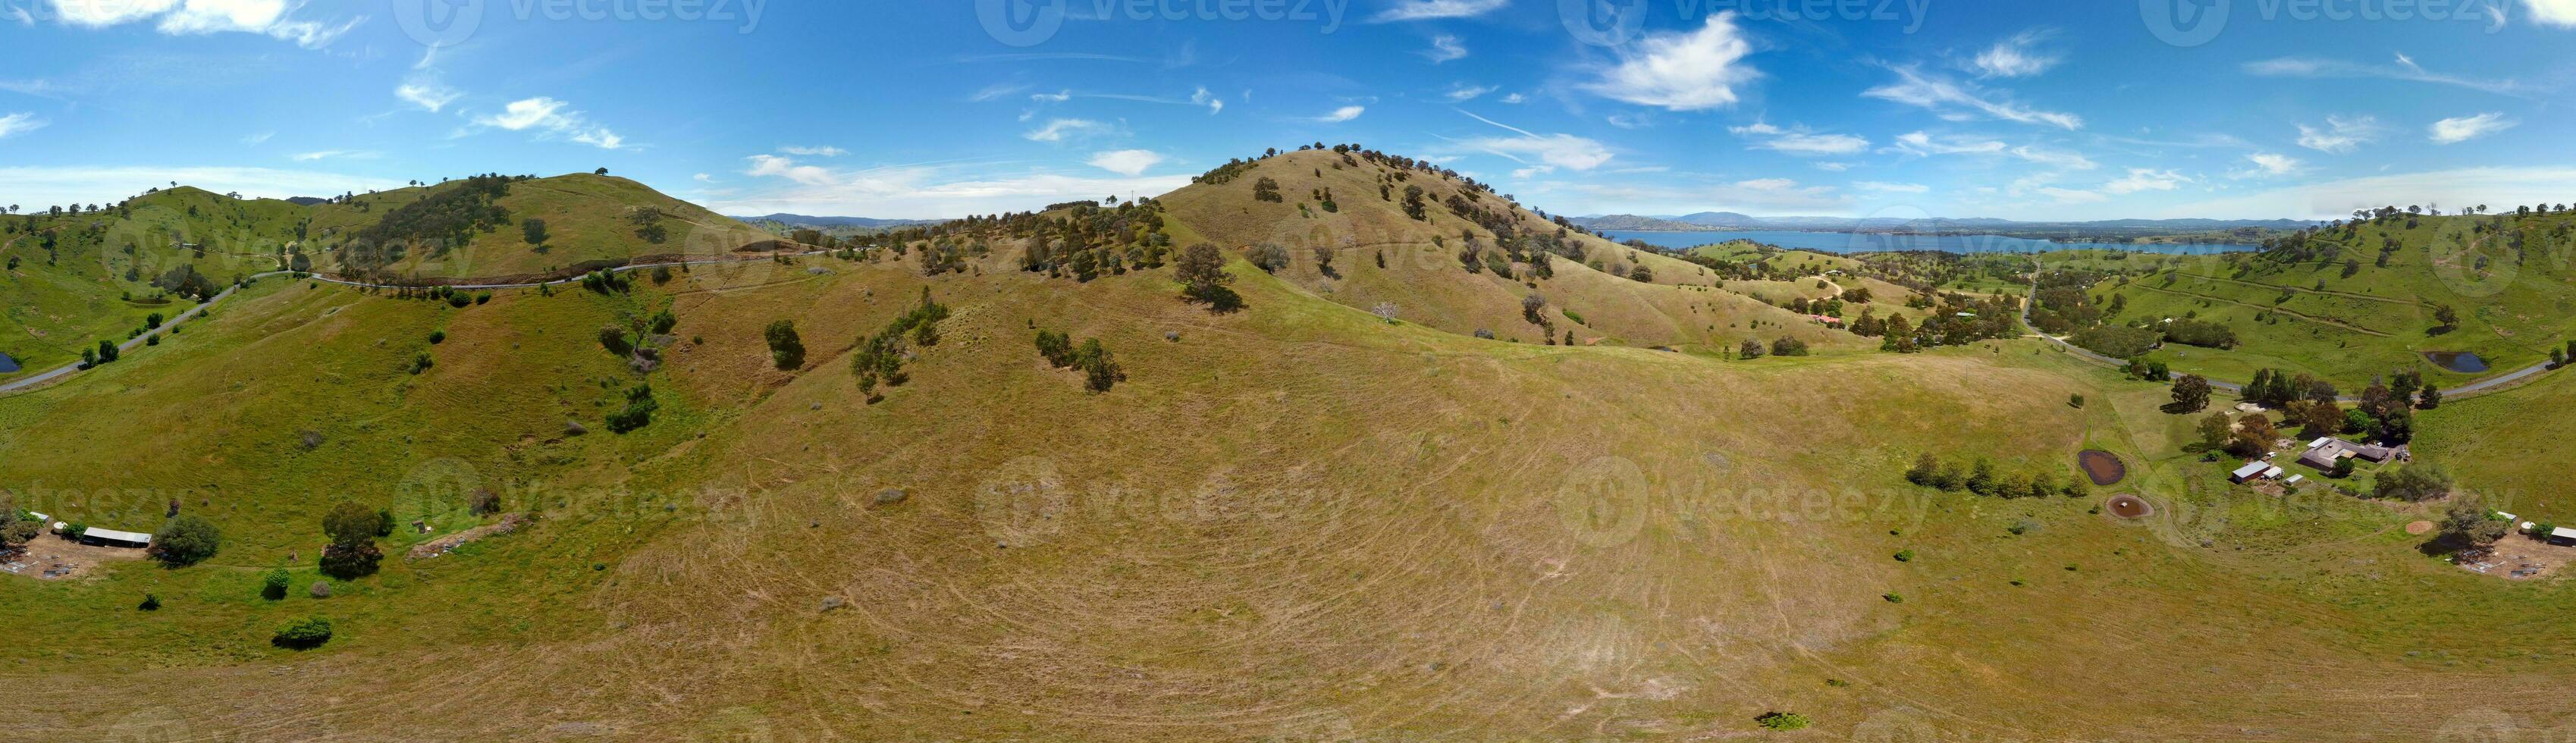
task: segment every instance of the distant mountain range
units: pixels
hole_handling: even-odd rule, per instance
[[[852,227],[878,229],[937,224],[946,220],[914,219],[888,219],[857,217],[817,216],[777,213],[763,216],[733,216],[733,218],[749,223],[773,222],[793,227],[825,228],[840,227]]]
[[[2129,219],[2076,222],[2033,222],[1988,218],[1858,218],[1803,216],[1757,217],[1731,212],[1706,212],[1677,216],[1610,215],[1572,218],[1574,224],[1595,230],[1655,232],[1759,229],[1814,231],[1897,231],[1935,233],[1975,233],[1998,232],[2029,233],[2060,232],[2072,235],[2112,234],[2117,235],[2180,234],[2242,230],[2298,230],[2316,223],[2296,220]]]

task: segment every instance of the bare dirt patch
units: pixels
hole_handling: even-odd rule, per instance
[[[2437,526],[2433,522],[2419,520],[2409,523],[2405,528],[2407,534],[2420,536],[2429,533]]]
[[[64,580],[91,577],[106,563],[143,560],[148,556],[146,550],[82,545],[47,534],[32,542],[20,553],[0,559],[0,573],[40,580]]]
[[[2079,464],[2090,480],[2097,486],[2109,487],[2125,480],[2127,469],[2125,462],[2115,455],[2102,450],[2087,450],[2079,453]]]
[[[2566,567],[2576,560],[2576,547],[2562,547],[2520,535],[2512,535],[2498,542],[2473,558],[2464,556],[2456,562],[2462,569],[2509,580],[2529,580],[2564,574]]]
[[[513,513],[504,517],[498,523],[477,527],[447,535],[415,546],[408,552],[408,557],[415,560],[442,556],[468,543],[481,539],[511,533],[527,522],[525,515]]]

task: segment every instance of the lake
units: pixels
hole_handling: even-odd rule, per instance
[[[1666,232],[1605,231],[1600,233],[1617,242],[1639,239],[1661,248],[1682,249],[1743,239],[1790,249],[1832,253],[1915,251],[1938,251],[1956,253],[2026,253],[2091,249],[2191,255],[2251,251],[2259,246],[2242,244],[2137,244],[2097,242],[2060,242],[1990,235],[1939,235],[1884,233],[1849,233],[1770,230],[1740,230],[1732,231]]]
[[[2423,352],[2423,356],[2436,365],[2454,372],[2465,373],[2479,373],[2489,370],[2489,365],[2483,358],[2472,352]]]
[[[13,373],[21,369],[20,365],[11,357],[5,353],[0,353],[0,374]]]

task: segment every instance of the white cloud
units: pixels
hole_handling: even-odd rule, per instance
[[[1028,140],[1042,142],[1061,142],[1070,137],[1083,137],[1106,133],[1112,130],[1110,126],[1099,122],[1081,119],[1055,119],[1038,129],[1022,135]]]
[[[2104,184],[2103,190],[2113,194],[2129,194],[2145,191],[2171,191],[2192,179],[2171,170],[2160,171],[2143,168],[2131,168],[2125,177]]]
[[[848,154],[846,150],[832,146],[781,146],[778,151],[784,154],[804,156],[836,157]]]
[[[2458,143],[2515,127],[2520,122],[2505,117],[2502,113],[2486,113],[2473,116],[2448,118],[2435,122],[2428,130],[2433,143],[2445,145]]]
[[[1518,105],[1527,102],[1526,95],[1519,93],[1514,93],[1501,98],[1500,102],[1507,104]]]
[[[1471,54],[1459,38],[1453,35],[1442,34],[1434,37],[1431,41],[1431,48],[1419,53],[1437,64],[1466,58]]]
[[[1506,125],[1472,114],[1467,115],[1484,123],[1513,132],[1519,136],[1474,138],[1462,141],[1465,146],[1529,165],[1527,158],[1535,159],[1544,165],[1588,172],[1613,159],[1616,155],[1598,141],[1561,133],[1540,135]]]
[[[1068,101],[1073,97],[1070,90],[1063,90],[1056,93],[1040,93],[1030,95],[1030,101],[1044,103],[1060,103]]]
[[[244,136],[240,141],[246,146],[257,146],[263,144],[273,138],[277,133],[273,131],[265,131]]]
[[[2097,163],[2080,154],[2042,149],[2027,145],[2010,148],[2009,155],[2037,164],[2073,170],[2092,170],[2098,167]]]
[[[744,173],[749,176],[783,178],[808,186],[829,186],[837,184],[841,181],[828,170],[822,167],[798,165],[793,159],[765,154],[748,157],[751,165]]]
[[[328,150],[324,151],[309,152],[290,155],[290,159],[299,162],[313,162],[329,159],[356,160],[370,160],[382,157],[381,153],[373,151]]]
[[[1189,184],[1189,175],[1095,178],[1071,176],[1041,171],[958,175],[953,165],[903,165],[844,171],[798,165],[782,157],[754,156],[749,175],[775,179],[770,187],[733,192],[707,206],[722,213],[744,214],[789,213],[858,215],[903,218],[935,218],[1031,210],[1050,204],[1114,194],[1153,197]]]
[[[1320,123],[1340,123],[1352,121],[1360,117],[1367,110],[1362,106],[1345,106],[1316,119]]]
[[[2320,151],[2337,154],[2350,153],[2362,145],[2373,141],[2379,136],[2380,128],[2374,118],[2367,116],[2348,118],[2337,116],[2329,116],[2324,127],[2314,127],[2304,124],[2297,125],[2300,135],[2297,141],[2301,146]]]
[[[400,181],[319,172],[230,167],[72,166],[48,166],[40,167],[0,167],[0,193],[45,194],[48,201],[113,203],[136,194],[141,188],[175,181],[220,193],[237,191],[252,197],[281,198],[297,196],[323,196],[401,187]]]
[[[1847,162],[1824,161],[1812,163],[1815,168],[1830,172],[1844,172],[1850,170],[1855,164]]]
[[[1871,143],[1865,138],[1843,134],[1816,134],[1808,132],[1802,127],[1786,130],[1764,123],[1758,122],[1750,126],[1730,127],[1728,131],[1740,137],[1756,140],[1748,146],[1799,156],[1848,155],[1866,151]]]
[[[2576,0],[2524,0],[2524,4],[2533,20],[2538,24],[2566,28],[2576,28]]]
[[[2049,196],[2061,204],[2099,203],[2109,200],[2105,195],[2091,191],[2069,189],[2058,187],[2044,187],[2037,190],[2043,194]]]
[[[1736,13],[1728,10],[1711,16],[1705,26],[1694,32],[1661,33],[1649,35],[1634,44],[1634,51],[1621,51],[1622,61],[1615,67],[1602,71],[1599,79],[1583,87],[1597,95],[1634,104],[1661,107],[1675,111],[1702,110],[1734,105],[1740,99],[1735,89],[1759,77],[1760,73],[1742,60],[1753,50],[1735,23]]]
[[[1395,5],[1371,18],[1371,22],[1379,23],[1433,19],[1475,17],[1488,13],[1506,6],[1509,0],[1399,0]]]
[[[1197,88],[1190,100],[1191,104],[1207,106],[1212,116],[1221,113],[1226,103],[1203,86]]]
[[[1460,103],[1484,96],[1498,89],[1491,87],[1472,86],[1461,83],[1443,95],[1454,103]]]
[[[1028,89],[1028,85],[1017,83],[999,83],[984,88],[968,97],[969,102],[988,102],[1000,99]]]
[[[397,87],[395,93],[398,98],[429,112],[439,112],[463,95],[459,92],[427,76],[415,76]]]
[[[2025,77],[2040,74],[2060,62],[2061,57],[2037,50],[2036,45],[2050,36],[2046,31],[2035,30],[2022,33],[2002,41],[1977,55],[1971,64],[1985,77]]]
[[[21,112],[0,117],[0,138],[5,138],[35,130],[46,126],[49,122],[36,118],[33,113]]]
[[[2241,177],[2289,175],[2298,172],[2303,166],[2302,161],[2288,156],[2274,153],[2255,153],[2247,156],[2247,160],[2254,164],[2255,170],[2237,174]]]
[[[1946,118],[1965,119],[1971,110],[1996,119],[2021,123],[2042,124],[2070,130],[2082,129],[2082,119],[2075,114],[2035,109],[2003,99],[1968,84],[1925,73],[1912,65],[1888,68],[1899,76],[1899,81],[1865,91],[1862,95],[1920,107],[1939,112]]]
[[[514,131],[537,130],[548,136],[560,136],[572,141],[612,150],[623,147],[623,138],[608,129],[590,123],[581,112],[568,110],[568,103],[548,97],[537,97],[513,102],[507,105],[502,113],[473,119],[474,124]]]
[[[1921,184],[1903,183],[1890,183],[1870,181],[1863,181],[1852,184],[1855,188],[1888,193],[1924,194],[1929,192],[1929,187]]]
[[[291,42],[309,49],[325,47],[366,19],[360,15],[336,26],[288,18],[291,12],[302,8],[305,3],[286,0],[52,0],[54,17],[69,25],[98,28],[157,19],[156,30],[169,35],[202,35],[226,32],[256,33]]]
[[[1146,150],[1120,150],[1097,153],[1087,163],[1098,168],[1130,177],[1139,176],[1145,171],[1166,159],[1159,154]]]
[[[1917,156],[1964,154],[1999,154],[2007,151],[2008,145],[1999,141],[1945,135],[1937,138],[1926,132],[1918,131],[1896,136],[1896,143],[1886,150]]]
[[[715,181],[711,174],[705,173],[696,173],[692,175],[692,180],[701,183],[714,183]]]

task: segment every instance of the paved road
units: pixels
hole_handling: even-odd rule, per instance
[[[2479,395],[2520,382],[2550,370],[2548,362],[2544,362],[2504,374],[2483,378],[2443,392],[2444,399],[2449,400]],[[2074,345],[2062,338],[2048,335],[2030,325],[2030,314],[2033,302],[2025,299],[2021,317],[2023,324],[2027,330],[2085,359],[2115,367],[2126,366],[2127,361],[2113,358]],[[2214,388],[2241,394],[2244,388],[2243,384],[2212,379],[2210,383]],[[2342,404],[2354,404],[2360,401],[2355,397],[2340,398]],[[2038,290],[2038,278],[2034,273],[2032,284],[2034,298]]]
[[[147,339],[160,335],[182,321],[194,318],[213,305],[232,295],[238,290],[237,286],[227,288],[215,296],[166,321],[159,327],[126,341],[119,346],[120,351],[131,350],[146,343]],[[29,389],[83,371],[78,364],[72,364],[29,377],[0,385],[0,394]],[[697,261],[682,261],[631,265],[608,269],[612,274],[657,268],[736,263],[774,259],[775,254],[765,254],[755,258],[733,258]],[[581,281],[580,276],[552,281],[518,284],[459,285],[453,288],[468,291],[529,288],[569,284]],[[359,288],[378,289],[403,288],[392,285],[372,284],[330,277],[318,274],[306,274],[303,279]],[[274,271],[251,275],[252,280],[291,275],[296,272]],[[791,254],[798,257],[829,253],[817,250]]]

